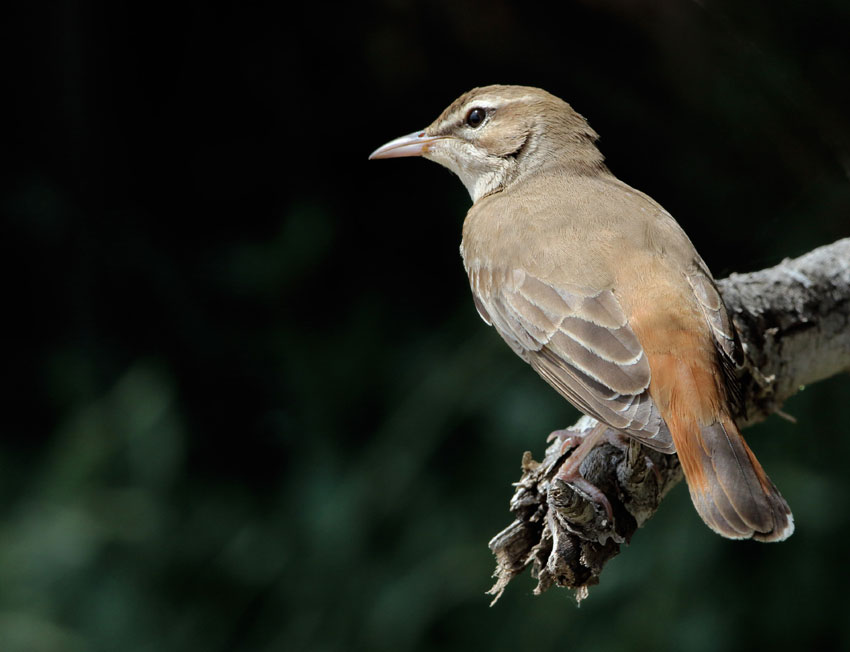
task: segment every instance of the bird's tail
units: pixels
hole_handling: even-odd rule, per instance
[[[794,532],[794,524],[792,514],[786,502],[765,472],[730,417],[722,415],[717,421],[707,426],[696,426],[697,432],[673,432],[674,438],[694,506],[705,523],[719,535],[732,539],[753,539],[767,542],[784,540]]]

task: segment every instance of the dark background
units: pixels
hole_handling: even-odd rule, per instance
[[[27,4],[0,26],[5,75],[2,199],[6,349],[0,445],[0,649],[5,651],[448,650],[702,650],[850,648],[847,590],[849,378],[845,375],[808,388],[786,404],[797,425],[774,418],[747,432],[750,442],[796,512],[797,532],[786,544],[724,542],[701,524],[682,485],[614,562],[579,610],[566,590],[532,597],[533,580],[525,574],[491,610],[489,537],[511,521],[506,506],[525,449],[541,455],[548,431],[570,424],[577,414],[519,361],[476,316],[458,254],[461,222],[470,201],[460,182],[435,164],[416,160],[366,162],[370,151],[390,139],[423,127],[463,90],[493,82],[538,85],[566,99],[602,134],[600,146],[615,174],[656,198],[681,221],[717,276],[764,267],[850,234],[850,4],[843,2],[630,1],[457,3],[390,0],[335,6],[322,3],[129,3],[75,1]]]

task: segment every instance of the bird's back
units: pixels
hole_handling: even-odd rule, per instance
[[[679,275],[702,262],[683,230],[658,203],[603,170],[596,174],[563,174],[556,168],[549,174],[539,174],[480,200],[469,210],[464,224],[462,250],[466,268],[485,266],[495,269],[523,269],[545,280],[564,285],[579,285],[596,290],[613,289],[648,279],[656,283],[665,276]]]

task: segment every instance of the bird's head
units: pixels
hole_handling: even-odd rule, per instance
[[[458,98],[427,128],[390,141],[372,153],[369,159],[421,156],[439,163],[458,175],[474,201],[502,188],[538,169],[551,164],[597,167],[602,164],[602,157],[594,145],[597,136],[584,119],[564,101],[538,88],[519,86],[493,85],[471,90]]]

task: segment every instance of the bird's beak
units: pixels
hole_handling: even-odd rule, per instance
[[[369,159],[381,159],[403,157],[420,156],[428,152],[429,147],[436,141],[443,137],[434,137],[426,136],[425,131],[418,131],[392,140],[380,147],[370,154]]]

